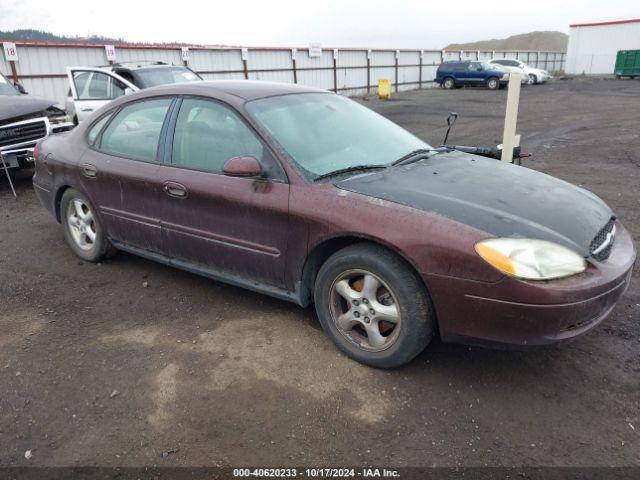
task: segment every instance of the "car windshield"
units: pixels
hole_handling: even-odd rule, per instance
[[[9,81],[6,77],[0,73],[0,95],[9,95],[13,96],[16,95],[20,95],[20,94],[16,89]]]
[[[139,78],[145,88],[161,85],[197,81],[203,80],[196,73],[185,67],[153,67],[136,70],[135,73]]]
[[[304,176],[314,178],[334,171],[353,168],[358,166],[389,165],[407,153],[417,150],[431,148],[428,144],[384,117],[357,103],[341,96],[327,93],[305,93],[270,97],[247,102],[247,110],[250,116],[260,123],[288,153]]]

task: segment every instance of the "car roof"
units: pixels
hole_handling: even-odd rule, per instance
[[[132,61],[120,62],[107,66],[113,69],[125,69],[134,70],[138,69],[159,68],[169,68],[182,67],[182,65],[176,65],[158,61],[138,60],[134,60]]]
[[[211,81],[204,81],[180,83],[172,84],[149,88],[144,90],[146,92],[152,92],[166,94],[190,94],[194,95],[223,94],[232,95],[248,101],[267,97],[291,94],[308,93],[328,93],[326,90],[294,84],[251,80],[213,80]]]
[[[450,60],[442,63],[439,65],[443,65],[462,64],[474,62],[476,62],[479,60]]]

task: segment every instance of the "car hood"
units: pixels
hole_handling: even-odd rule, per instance
[[[24,95],[16,96],[10,95],[2,95],[0,98],[0,121],[4,121],[13,118],[18,118],[45,110],[56,103],[55,101]]]
[[[491,236],[502,237],[522,237],[549,240],[568,247],[586,257],[590,254],[589,245],[597,233],[613,216],[611,209],[599,198],[586,190],[545,174],[526,168],[482,157],[456,152],[445,152],[406,166],[390,167],[384,170],[354,176],[336,183],[338,188],[401,204],[443,216],[486,232]]]

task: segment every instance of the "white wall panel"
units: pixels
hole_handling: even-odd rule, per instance
[[[332,70],[306,70],[297,72],[298,79],[298,83],[327,90],[333,90],[333,74]]]
[[[322,49],[322,57],[309,57],[307,49],[299,49],[297,53],[297,68],[308,68],[331,67],[333,66],[333,50]]]
[[[441,62],[441,57],[442,53],[439,51],[424,51],[423,54],[423,65],[432,64],[440,64]]]
[[[247,64],[249,70],[254,69],[292,69],[292,56],[290,50],[249,50]]]
[[[338,61],[337,63],[338,67],[343,67],[366,66],[367,64],[367,54],[366,50],[339,50]]]
[[[577,26],[570,28],[570,34],[567,57],[567,72],[577,74],[585,73],[590,74],[613,74],[616,56],[618,50],[640,49],[640,20],[631,22],[603,25],[583,26]]]
[[[341,89],[353,87],[366,87],[367,83],[367,69],[365,68],[352,69],[338,68],[336,73],[337,75],[337,79],[338,89]]]
[[[231,49],[227,50],[223,49],[212,50],[198,49],[194,49],[189,51],[189,67],[196,71],[243,71],[243,64],[240,49]]]
[[[65,101],[68,88],[66,77],[66,66],[94,66],[107,64],[104,46],[52,45],[18,45],[19,61],[16,66],[20,80],[31,94],[53,99],[61,104]],[[244,79],[244,68],[240,49],[210,48],[192,48],[189,52],[189,67],[201,73],[205,80],[218,79]],[[249,49],[247,65],[249,79],[282,82],[294,82],[290,49],[258,49]],[[338,89],[347,94],[366,94],[367,76],[367,49],[345,49],[338,52],[336,77]],[[297,49],[297,83],[329,90],[334,89],[333,64],[333,49],[324,49],[320,58],[309,57],[307,48]],[[171,64],[182,64],[179,48],[116,47],[117,61],[160,61]],[[378,80],[385,79],[395,82],[396,75],[395,64],[396,50],[371,50],[370,82],[373,94],[377,88]],[[535,66],[549,70],[564,69],[564,55],[544,52],[494,52],[497,58],[518,58]],[[416,50],[401,50],[399,55],[398,82],[411,84],[402,86],[400,90],[416,88],[419,77],[420,52]],[[442,52],[438,50],[425,50],[423,54],[422,80],[424,88],[431,85],[442,58]],[[469,51],[462,54],[462,59],[491,59],[492,52]],[[588,60],[591,65],[607,64],[605,57],[600,58],[595,54]],[[11,71],[9,65],[4,58],[0,58],[0,68],[8,77]],[[452,51],[444,54],[445,60],[459,60],[460,53]]]
[[[254,80],[268,81],[273,82],[290,83],[294,82],[293,71],[282,71],[268,72],[260,71],[258,72],[249,72],[248,75],[249,79]]]

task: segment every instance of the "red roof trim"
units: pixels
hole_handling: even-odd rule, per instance
[[[570,28],[581,27],[600,26],[611,25],[631,23],[635,23],[640,22],[640,18],[638,19],[631,19],[625,20],[609,21],[589,23],[574,24],[570,24]]]

